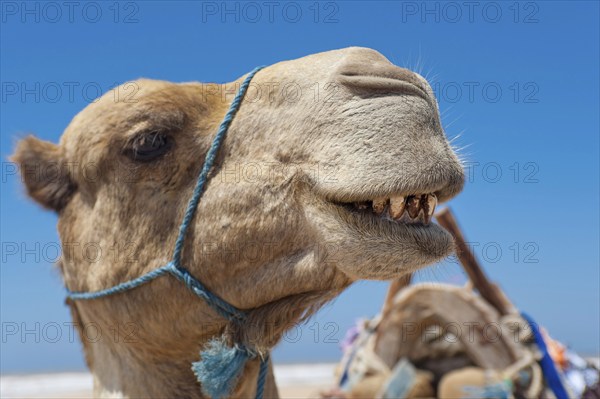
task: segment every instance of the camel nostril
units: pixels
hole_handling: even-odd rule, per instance
[[[396,66],[390,63],[376,62],[352,62],[343,64],[336,72],[336,79],[343,85],[351,90],[366,93],[386,93],[412,95],[421,97],[430,102],[431,100],[425,84],[417,74],[407,69]]]

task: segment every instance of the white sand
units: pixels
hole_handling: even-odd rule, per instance
[[[56,373],[0,376],[0,397],[4,399],[13,398],[92,398],[92,375],[87,372],[71,372],[69,373]],[[335,364],[284,364],[275,366],[275,375],[282,398],[316,398],[320,390],[330,387],[334,384],[334,370]]]

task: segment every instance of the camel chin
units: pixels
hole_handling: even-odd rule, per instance
[[[397,278],[433,263],[451,254],[454,248],[453,238],[448,232],[433,222],[424,224],[422,211],[414,221],[407,215],[394,220],[385,209],[383,214],[374,213],[368,205],[362,205],[370,201],[361,201],[360,205],[328,202],[324,201],[311,211],[313,220],[318,220],[320,233],[322,237],[322,262],[334,264],[353,280],[369,279],[376,280],[388,280]]]

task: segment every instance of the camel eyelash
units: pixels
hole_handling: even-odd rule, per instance
[[[153,130],[138,134],[129,141],[124,150],[124,154],[134,161],[141,162],[149,162],[157,159],[166,153],[172,146],[172,139],[166,132],[158,130]]]

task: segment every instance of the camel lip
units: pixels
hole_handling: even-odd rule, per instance
[[[448,162],[449,166],[434,175],[413,175],[400,179],[389,177],[369,181],[362,184],[355,182],[349,185],[338,185],[337,181],[327,185],[316,180],[310,189],[318,196],[326,201],[336,203],[353,203],[371,201],[380,198],[389,198],[401,196],[406,197],[424,194],[434,194],[438,204],[443,204],[458,195],[463,189],[465,181],[464,171],[458,162]]]

